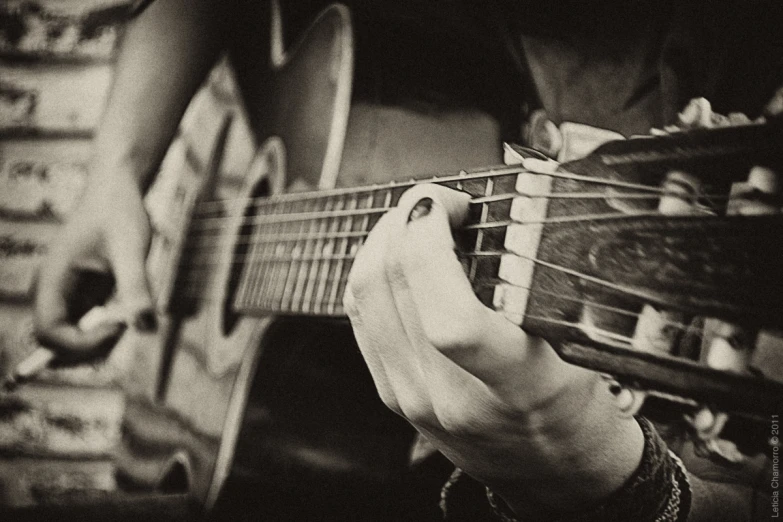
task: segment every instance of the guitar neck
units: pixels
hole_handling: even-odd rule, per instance
[[[779,193],[765,192],[752,183],[749,173],[756,164],[778,171],[783,165],[783,151],[779,145],[783,126],[780,119],[765,125],[686,132],[671,137],[608,143],[584,159],[537,172],[520,165],[462,172],[454,176],[368,187],[248,199],[242,223],[229,233],[236,235],[224,305],[237,314],[255,316],[280,314],[344,316],[342,301],[352,263],[370,231],[384,213],[396,206],[403,192],[416,183],[437,183],[472,195],[466,224],[454,232],[456,252],[479,299],[531,334],[547,338],[565,360],[676,396],[719,404],[727,411],[761,415],[783,395],[783,384],[737,372],[727,372],[688,358],[675,361],[671,356],[694,316],[750,325],[753,331],[783,328],[783,282],[775,268],[783,256],[781,201]],[[218,217],[199,220],[199,226],[220,223],[227,221]],[[200,272],[185,281],[202,281]],[[195,249],[209,254],[214,248]],[[195,264],[209,261],[185,260]]]
[[[293,194],[263,199],[248,208],[245,223],[237,236],[243,240],[238,242],[235,258],[240,264],[233,306],[236,312],[248,314],[302,314],[332,316],[343,316],[342,299],[353,260],[369,232],[385,212],[397,205],[402,193],[414,184],[424,182],[436,183],[470,193],[473,197],[469,219],[462,230],[458,232],[459,254],[468,275],[480,296],[490,305],[492,296],[491,273],[496,276],[508,217],[518,176],[524,170],[520,165],[462,172],[454,176],[356,189],[340,189],[312,194]]]
[[[711,195],[702,202],[694,200],[694,209],[713,204],[707,213],[718,220],[712,230],[725,232],[730,222],[716,216],[726,213],[727,191],[755,164],[779,164],[781,153],[778,144],[782,126],[779,120],[767,124],[714,130],[698,130],[663,138],[608,143],[583,160],[563,165],[558,171],[544,174],[527,171],[522,165],[463,171],[457,175],[361,188],[337,189],[315,193],[288,194],[253,200],[246,210],[233,259],[241,269],[235,271],[231,301],[235,312],[256,315],[275,313],[341,316],[343,294],[353,261],[368,233],[384,213],[396,205],[403,192],[416,183],[437,183],[472,195],[467,222],[455,234],[457,253],[481,302],[501,311],[512,322],[538,331],[552,325],[535,325],[529,309],[546,313],[548,320],[560,318],[566,304],[551,305],[552,278],[612,287],[613,274],[600,274],[602,268],[584,265],[599,242],[632,231],[647,233],[649,241],[664,240],[677,216],[663,216],[658,209],[668,174],[672,168],[684,168],[705,179],[702,190]],[[620,294],[637,295],[632,299],[722,315],[736,313],[731,303],[726,303],[727,288],[735,295],[752,295],[767,278],[709,281],[695,292],[709,298],[694,304],[690,296],[678,297],[676,287],[689,288],[687,278],[669,282],[665,292],[658,291],[655,274],[640,274],[648,282],[630,281],[619,289]],[[703,224],[692,214],[677,225],[687,235],[703,235]],[[746,223],[721,238],[751,237],[757,224]],[[574,285],[566,282],[555,293],[560,294]],[[670,260],[660,259],[649,266],[671,264]],[[755,266],[738,270],[759,275]],[[698,271],[687,277],[701,281]],[[602,266],[611,260],[593,259]],[[760,313],[754,306],[746,315]],[[688,255],[686,242],[682,245],[683,255]],[[530,290],[538,290],[534,303]],[[712,249],[721,254],[729,247]]]

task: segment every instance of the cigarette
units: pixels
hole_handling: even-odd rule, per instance
[[[4,385],[5,391],[12,391],[19,383],[27,381],[45,369],[54,358],[55,356],[54,352],[45,348],[37,348],[30,355],[17,365],[12,374],[6,378]]]
[[[52,361],[55,357],[55,353],[48,349],[39,347],[30,354],[30,355],[17,365],[13,372],[8,376],[3,384],[4,391],[13,391],[18,384],[28,381],[44,370]],[[78,327],[83,330],[87,330],[95,327],[104,322],[112,320],[121,320],[117,309],[100,306],[96,306],[86,313],[78,323]]]

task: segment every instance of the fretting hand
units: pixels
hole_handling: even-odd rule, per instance
[[[605,382],[597,374],[562,362],[545,340],[529,336],[476,298],[456,256],[450,229],[462,222],[467,210],[467,195],[438,186],[418,185],[404,194],[398,206],[380,220],[360,251],[350,274],[344,303],[360,347],[384,404],[407,419],[458,467],[499,492],[513,508],[516,495],[532,497],[556,511],[599,499],[618,489],[637,467],[644,442],[636,421],[621,413]]]

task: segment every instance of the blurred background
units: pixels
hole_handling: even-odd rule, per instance
[[[125,24],[132,14],[133,3],[122,0],[11,0],[0,3],[0,375],[6,375],[36,348],[31,307],[32,284],[39,262],[81,193],[92,137],[111,84],[116,51]],[[121,437],[123,413],[128,406],[122,394],[112,386],[112,369],[99,365],[85,365],[48,372],[38,382],[22,387],[13,395],[0,395],[0,506],[22,507],[94,498],[118,489],[115,454]],[[221,62],[194,100],[176,140],[212,140],[225,116],[233,114],[224,163],[221,168],[225,180],[241,180],[253,153],[248,127],[235,97],[233,80],[225,62]],[[151,482],[160,479],[152,470]]]

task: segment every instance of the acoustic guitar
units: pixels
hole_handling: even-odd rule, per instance
[[[270,99],[287,101],[268,105],[267,124],[258,132],[259,149],[238,197],[221,199],[214,179],[229,125],[223,125],[204,175],[164,171],[149,192],[150,211],[154,234],[147,268],[160,312],[160,328],[152,335],[129,330],[116,349],[134,354],[125,390],[153,401],[160,428],[143,426],[144,408],[130,410],[126,435],[178,449],[172,453],[196,499],[211,508],[225,485],[252,474],[261,431],[281,428],[266,400],[286,374],[286,350],[297,351],[295,343],[269,349],[281,330],[303,328],[304,318],[328,332],[343,315],[342,299],[351,265],[369,231],[406,189],[417,183],[436,183],[471,194],[469,218],[462,228],[454,231],[457,255],[480,300],[530,333],[548,338],[564,360],[611,375],[634,393],[634,409],[650,394],[677,404],[691,414],[704,410],[765,423],[783,404],[783,383],[772,367],[759,367],[758,360],[770,361],[783,319],[783,284],[779,264],[783,256],[781,201],[773,170],[783,167],[783,125],[778,121],[733,128],[686,131],[667,136],[606,143],[582,160],[558,165],[528,151],[506,150],[514,164],[460,172],[430,179],[358,188],[334,188],[349,108],[352,67],[350,19],[346,10],[336,5],[323,12],[292,51],[282,51],[278,13],[273,15],[273,69],[268,80]],[[377,413],[373,426],[383,449],[364,460],[369,470],[380,459],[404,463],[412,434],[389,414]],[[273,451],[289,451],[339,470],[345,461],[277,440]],[[282,193],[289,177],[313,179],[320,172],[318,192]],[[274,403],[307,416],[313,412],[290,396]],[[340,355],[350,365],[362,365],[358,353],[349,349]],[[334,335],[334,344],[351,344],[344,328]],[[343,383],[373,394],[371,382]],[[345,404],[345,410],[371,411],[374,405]],[[323,352],[313,351],[320,364],[335,364]],[[164,428],[173,424],[181,428],[178,438]],[[273,371],[264,363],[270,359],[282,363]]]

